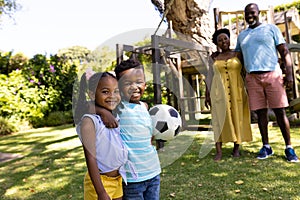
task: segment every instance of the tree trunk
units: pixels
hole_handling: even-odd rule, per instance
[[[164,3],[165,12],[167,11],[166,17],[168,21],[172,21],[172,28],[175,32],[179,34],[180,39],[184,39],[184,36],[188,40],[193,40],[193,41],[205,46],[212,46],[211,36],[213,31],[211,27],[212,23],[211,23],[213,19],[209,19],[208,11],[210,4],[211,0],[165,0]],[[168,6],[171,2],[172,6]]]
[[[213,19],[209,19],[208,11],[212,0],[151,0],[161,13],[164,12],[164,16],[166,16],[168,22],[172,25],[172,29],[175,33],[178,39],[185,41],[193,42],[199,44],[203,46],[202,50],[207,52],[207,46],[208,48],[208,54],[215,50],[215,46],[212,42],[213,23]],[[204,54],[200,55],[198,51],[190,51],[181,54],[181,57],[185,62],[182,63],[184,68],[192,66],[199,66],[198,60],[202,57],[202,64],[200,64],[200,71],[205,71],[206,65],[206,61],[208,60],[207,53],[205,56]],[[201,8],[198,6],[201,5]]]

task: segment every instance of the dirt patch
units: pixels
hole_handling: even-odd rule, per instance
[[[23,156],[19,154],[5,153],[0,152],[0,163],[10,161],[14,159],[22,157]]]

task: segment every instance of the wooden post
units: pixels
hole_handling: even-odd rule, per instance
[[[116,57],[117,64],[120,64],[122,62],[123,58],[123,52],[124,50],[123,45],[119,44],[116,44],[116,55],[117,59]]]
[[[239,33],[239,21],[238,14],[237,12],[235,16],[236,18],[236,35],[240,34]]]
[[[185,112],[185,106],[183,98],[184,98],[184,94],[183,81],[182,69],[181,62],[180,53],[178,57],[177,55],[177,61],[178,77],[179,94],[180,108],[182,120],[183,126],[185,128],[187,127]]]
[[[215,30],[218,30],[219,26],[220,26],[220,22],[219,17],[220,17],[219,13],[219,9],[218,8],[214,8],[213,10],[214,14],[214,18]]]
[[[160,69],[159,63],[160,57],[159,42],[159,38],[156,35],[152,35],[151,37],[152,49],[152,60],[153,78],[154,96],[154,104],[160,104],[162,103],[161,94],[161,88]]]
[[[284,16],[285,30],[285,35],[287,44],[291,43],[290,42],[290,37],[288,25],[289,21],[287,17],[287,11],[284,12]]]
[[[185,88],[187,88],[186,93],[187,91],[187,96],[192,98],[187,100],[188,102],[188,111],[195,111],[196,109],[196,101],[197,99],[192,97],[195,97],[194,91],[193,87],[194,89],[194,83],[191,75],[189,75],[191,74],[187,75],[188,84],[190,84],[190,87],[186,86]],[[195,113],[190,112],[189,114],[189,118],[190,120],[194,120],[196,119],[195,117]]]

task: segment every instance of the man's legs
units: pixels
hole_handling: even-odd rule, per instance
[[[284,108],[277,108],[273,110],[276,116],[276,120],[278,125],[279,126],[283,137],[286,145],[291,145],[290,132],[290,125]]]
[[[285,153],[286,157],[289,162],[298,162],[298,158],[294,150],[291,145],[290,129],[290,125],[284,108],[275,108],[277,109],[273,109],[276,116],[276,119],[281,131],[283,137],[286,145]]]
[[[262,109],[260,109],[256,111],[258,120],[258,124],[260,132],[263,145],[265,145],[269,144],[268,133],[268,109],[266,108]]]
[[[273,153],[272,149],[269,144],[268,131],[268,109],[266,108],[262,109],[260,109],[256,111],[258,120],[258,124],[260,132],[263,145],[263,146],[257,156],[258,159],[265,159],[272,155]]]

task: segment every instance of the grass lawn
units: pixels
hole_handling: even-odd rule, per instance
[[[159,153],[162,167],[161,182],[161,199],[166,200],[170,199],[183,200],[220,199],[300,199],[300,163],[287,163],[284,157],[284,145],[282,137],[278,128],[274,127],[270,129],[270,142],[276,155],[264,160],[255,159],[256,153],[261,148],[260,136],[257,128],[253,128],[254,142],[242,144],[242,157],[233,159],[230,155],[233,145],[229,143],[223,146],[223,160],[217,163],[213,161],[215,150],[213,144],[209,142],[207,132],[187,131],[182,132],[176,139],[167,144],[164,151]],[[0,137],[0,152],[18,154],[23,157],[0,163],[0,200],[16,199],[56,200],[61,199],[82,199],[83,193],[82,183],[86,167],[82,148],[74,127],[69,125],[52,128],[42,128]],[[300,128],[292,127],[291,131],[293,146],[300,156]]]

